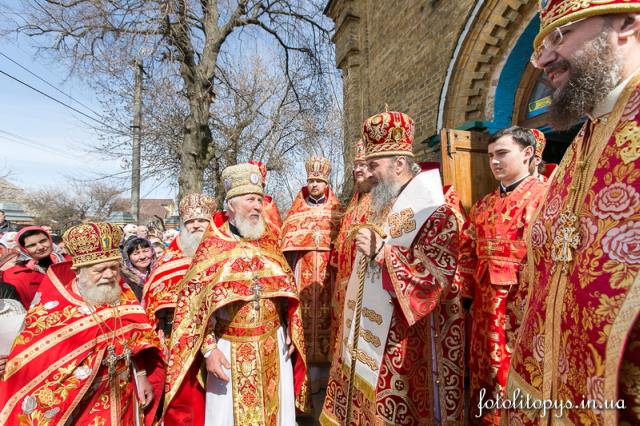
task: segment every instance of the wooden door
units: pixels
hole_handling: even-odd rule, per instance
[[[441,142],[443,181],[444,185],[453,185],[460,197],[464,208],[468,211],[475,202],[496,188],[497,184],[489,167],[487,148],[489,135],[481,132],[449,129],[442,129],[441,136]]]

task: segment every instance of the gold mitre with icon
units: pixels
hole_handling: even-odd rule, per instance
[[[123,237],[123,232],[119,226],[104,222],[97,222],[78,225],[70,228],[64,233],[62,237],[66,250],[72,258],[72,266],[74,269],[114,260],[120,261],[122,257],[119,247]]]
[[[312,156],[305,162],[305,166],[307,174],[307,180],[315,179],[324,181],[324,182],[328,183],[331,170],[331,166],[328,159],[324,158],[325,157]]]
[[[262,175],[258,165],[247,163],[242,163],[236,165],[230,166],[223,170],[222,175],[223,185],[226,192],[225,201],[241,195],[254,194],[263,195]]]
[[[183,197],[180,202],[179,209],[180,217],[183,223],[185,223],[191,220],[198,219],[210,220],[217,207],[217,204],[214,198],[201,193],[192,193]]]
[[[404,113],[395,111],[387,111],[374,115],[365,120],[363,124],[362,134],[366,148],[366,160],[377,157],[400,156],[407,156],[413,158],[414,156],[412,149],[414,137],[414,122],[411,117]]]

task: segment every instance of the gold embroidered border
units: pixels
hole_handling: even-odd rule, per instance
[[[543,398],[556,400],[556,373],[554,366],[558,365],[560,351],[553,348],[560,348],[561,332],[560,326],[561,316],[564,305],[564,296],[572,269],[563,275],[561,268],[557,268],[552,278],[553,283],[550,287],[549,298],[547,305],[545,324],[545,354],[543,362]],[[607,121],[601,129],[593,127],[589,141],[594,145],[590,154],[593,158],[600,159],[601,155],[619,124],[626,105],[640,83],[640,72],[637,70],[625,87]],[[590,161],[584,175],[584,188],[589,189],[599,161]],[[583,204],[589,190],[585,190],[583,194],[577,194],[576,207]],[[577,167],[577,162],[582,159],[576,156],[573,168]],[[551,311],[553,316],[548,317]],[[580,155],[586,155],[583,151]]]
[[[161,265],[155,269],[152,277],[150,278],[152,279],[156,276],[166,271],[169,271],[177,268],[186,266],[187,267],[191,265],[192,259],[186,257],[182,257],[182,258],[174,260],[169,261]]]
[[[6,405],[0,413],[0,420],[5,420],[12,409],[18,402],[34,389],[35,386],[40,383],[54,371],[65,365],[82,353],[97,345],[107,340],[110,336],[106,334],[102,334],[101,336],[94,340],[89,341],[69,353],[55,362],[25,385],[8,400]],[[130,331],[135,328],[139,328],[140,324],[131,324],[121,329],[125,333]],[[100,364],[96,363],[93,367],[97,366],[91,377],[93,382],[98,371]],[[97,360],[101,362],[102,356],[98,356]]]
[[[637,274],[633,284],[628,291],[627,296],[616,317],[611,327],[606,347],[604,381],[604,390],[603,399],[606,401],[614,401],[618,398],[619,368],[627,336],[631,329],[638,314],[638,308],[640,305],[640,274]],[[618,420],[618,414],[617,410],[604,410],[604,424],[616,424]]]
[[[258,276],[263,277],[286,275],[286,270],[278,265],[283,263],[276,261],[277,257],[272,260],[273,256],[264,253],[260,247],[253,246],[249,246],[239,243],[237,247],[231,250],[220,252],[216,254],[212,253],[206,260],[200,261],[193,267],[189,269],[183,280],[185,282],[192,280],[194,276],[207,269],[214,264],[223,262],[228,259],[249,258],[259,257],[264,262],[264,267]],[[217,276],[224,272],[224,267],[217,270]],[[251,274],[250,279],[254,276],[255,272],[246,272],[246,274]],[[283,256],[279,256],[282,262],[286,262]]]
[[[68,300],[73,304],[82,306],[84,303],[82,300],[77,298],[70,293],[55,274],[50,267],[47,272],[48,277],[56,288],[62,295],[62,296]],[[74,282],[75,284],[75,279]]]
[[[401,307],[403,313],[409,325],[412,326],[417,322],[411,308],[409,298],[402,293],[402,285],[393,272],[394,270],[392,263],[392,254],[391,245],[387,244],[383,247],[385,266],[389,272],[389,276],[393,285],[396,297]]]
[[[369,401],[374,402],[376,398],[376,389],[373,387],[364,379],[357,374],[354,374],[354,387],[359,391],[363,393],[364,397],[368,399]],[[342,363],[342,370],[347,376],[350,372],[350,367],[347,366],[346,363]],[[353,401],[349,402],[353,404]]]
[[[270,426],[276,426],[278,418],[279,396],[278,392],[280,373],[279,345],[276,328],[269,333],[241,342],[231,341],[231,364],[232,368],[231,379],[233,392],[234,424],[252,424]],[[254,391],[252,396],[247,387]],[[274,346],[268,348],[269,343]],[[249,400],[253,396],[253,401]],[[267,342],[270,338],[271,342]]]
[[[367,342],[371,344],[375,347],[378,348],[381,346],[381,342],[379,338],[370,331],[368,330],[361,329],[360,332],[360,336]]]
[[[20,366],[28,363],[38,356],[65,340],[78,333],[97,325],[96,319],[92,316],[86,316],[66,326],[52,336],[46,339],[40,339],[41,341],[37,344],[30,345],[23,351],[9,361],[7,364],[6,379],[10,377],[18,370]],[[117,308],[118,314],[124,315],[134,313],[145,314],[140,305],[122,306]],[[103,321],[113,317],[113,309],[106,309],[96,313]],[[125,332],[125,328],[117,331]]]
[[[86,379],[84,384],[81,387],[76,398],[72,403],[66,413],[62,416],[60,420],[60,424],[66,425],[69,418],[73,413],[75,409],[80,402],[90,386],[92,385],[99,371],[99,366],[101,365],[104,352],[98,353],[94,362],[94,366],[98,366],[98,368],[93,368],[90,376]]]
[[[189,352],[180,357],[181,369],[176,378],[171,384],[169,390],[165,392],[164,408],[166,409],[178,390],[190,368],[196,354],[200,351],[204,338],[205,325],[203,324],[198,324],[198,328],[195,330],[194,334],[199,337]],[[212,310],[212,315],[218,310],[229,304],[237,302],[250,302],[254,300],[254,296],[249,296],[243,297],[237,296],[225,299],[224,302],[216,306]],[[298,295],[290,292],[283,291],[281,292],[274,292],[269,294],[269,298],[276,298],[281,297],[294,300],[299,302]],[[174,339],[179,335],[184,334],[184,331],[180,329],[192,326],[185,321],[178,325],[178,329],[172,332],[171,341],[171,347],[175,344]],[[295,336],[292,336],[297,347],[300,348],[299,342],[295,342]],[[205,324],[208,322],[209,318],[206,318]],[[299,354],[304,357],[303,353]],[[306,366],[306,360],[304,362]]]
[[[342,426],[340,422],[339,422],[335,419],[329,416],[325,410],[323,409],[320,416],[319,421],[320,425],[323,426]]]
[[[538,34],[535,38],[534,43],[535,48],[538,49],[544,38],[555,29],[571,22],[599,15],[630,12],[639,10],[637,4],[605,4],[596,7],[591,5],[587,8],[564,16],[558,19],[554,19],[566,12],[564,10],[547,12],[543,22],[542,27]],[[559,5],[566,3],[571,6],[571,2],[564,2]]]
[[[379,369],[374,360],[374,359],[364,352],[358,349],[357,354],[357,360],[368,366],[371,370],[376,371],[380,370]]]
[[[373,310],[369,308],[365,308],[363,307],[362,311],[362,315],[369,320],[379,325],[381,325],[383,321],[382,316]]]

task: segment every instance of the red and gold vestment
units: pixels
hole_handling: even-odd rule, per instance
[[[330,259],[334,241],[337,235],[342,213],[340,202],[329,188],[326,192],[326,202],[310,206],[307,202],[308,192],[306,187],[303,187],[293,202],[282,228],[281,250],[285,253],[294,272],[302,306],[302,314],[307,352],[307,360],[311,363],[323,363],[329,362],[331,322],[331,302],[335,275],[330,265]]]
[[[366,193],[354,192],[354,193],[346,209],[340,225],[340,230],[335,240],[334,249],[331,256],[331,266],[335,268],[336,272],[332,301],[331,333],[330,341],[332,349],[335,345],[335,339],[339,330],[344,302],[344,297],[348,281],[351,274],[356,253],[354,241],[349,235],[353,225],[365,223],[371,203],[371,198],[370,193]]]
[[[231,233],[226,215],[218,211],[206,232],[186,275],[179,295],[174,317],[167,374],[165,402],[165,424],[202,424],[204,420],[204,397],[202,383],[198,384],[198,373],[204,360],[200,351],[206,340],[213,338],[208,324],[212,316],[216,318],[216,337],[231,341],[231,374],[235,425],[251,420],[258,424],[272,425],[277,419],[277,402],[272,399],[278,392],[279,362],[274,346],[273,330],[280,324],[286,326],[297,351],[292,354],[296,407],[301,410],[307,409],[307,394],[305,348],[298,293],[291,270],[278,247],[278,242],[270,227],[266,227],[265,235],[258,240],[251,241],[237,238]],[[218,318],[216,314],[223,310],[231,314],[229,322]],[[257,309],[261,318],[251,317]]]
[[[387,235],[382,265],[362,260],[362,254],[358,252],[346,292],[338,345],[332,362],[330,378],[320,421],[322,425],[374,425],[463,424],[463,355],[464,319],[460,302],[460,288],[453,282],[458,248],[458,228],[456,216],[445,203],[438,170],[419,173],[404,189],[389,212],[381,215],[381,224]],[[360,280],[361,265],[365,265],[364,279]]]
[[[170,244],[145,283],[143,291],[143,305],[153,325],[157,328],[158,322],[157,313],[163,309],[169,309],[173,310],[176,306],[179,289],[179,285],[191,264],[191,258],[184,254],[180,245],[180,236],[178,235]]]
[[[640,352],[638,348],[640,301],[640,85],[640,73],[636,73],[619,96],[611,113],[601,119],[587,121],[566,153],[550,184],[542,206],[534,218],[529,233],[527,275],[531,283],[518,341],[513,353],[508,380],[507,397],[514,393],[540,400],[569,401],[575,406],[591,400],[591,408],[565,409],[560,417],[559,408],[548,410],[546,418],[540,418],[541,411],[513,410],[504,415],[507,424],[547,424],[560,421],[573,424],[612,425],[627,419],[629,425],[640,423],[639,387],[640,379]],[[603,409],[605,401],[625,400],[626,410]]]
[[[0,425],[42,425],[55,424],[133,426],[135,421],[137,398],[131,362],[135,363],[137,369],[145,369],[155,391],[153,403],[145,412],[145,424],[151,425],[161,396],[164,373],[157,335],[132,291],[125,285],[119,304],[90,307],[79,294],[71,262],[64,262],[50,267],[26,316],[24,329],[16,339],[7,363],[4,380],[0,382]]]
[[[281,236],[282,220],[277,206],[272,197],[268,195],[264,195],[263,200],[263,204],[262,213],[264,218],[267,225],[271,226],[272,229],[279,242]]]
[[[546,189],[546,185],[534,177],[528,176],[512,191],[504,194],[497,189],[477,202],[471,209],[467,226],[463,232],[461,248],[461,268],[463,272],[463,287],[468,289],[465,293],[472,297],[471,318],[472,323],[469,362],[470,386],[470,416],[475,423],[498,424],[500,413],[494,410],[484,410],[482,419],[477,418],[479,396],[482,388],[486,393],[485,399],[492,399],[499,395],[504,396],[510,358],[516,339],[525,297],[527,293],[527,284],[520,277],[527,255],[524,233],[541,201]]]

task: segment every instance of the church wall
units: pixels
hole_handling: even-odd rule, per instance
[[[407,113],[416,121],[416,141],[422,141],[435,133],[438,102],[447,68],[457,39],[473,4],[474,0],[427,0],[332,0],[325,12],[336,22],[336,33],[334,37],[338,67],[342,70],[344,86],[345,136],[347,143],[351,144],[360,134],[362,121],[371,115],[384,110],[386,104],[392,110],[399,110]],[[348,165],[351,156],[346,152],[345,159]]]
[[[438,132],[438,118],[444,127],[456,127],[473,120],[490,122],[496,119],[502,123],[508,123],[510,117],[502,116],[494,117],[494,107],[504,101],[504,96],[496,91],[503,76],[501,71],[512,49],[535,13],[536,0],[401,0],[331,0],[325,12],[336,24],[335,41],[338,67],[343,71],[345,120],[344,124],[347,146],[359,136],[362,121],[372,114],[384,110],[386,104],[392,110],[400,110],[409,114],[416,122],[416,152],[421,160],[440,160],[439,146],[429,147],[422,142]],[[449,82],[443,109],[438,115],[441,94],[450,63],[460,36],[469,17],[476,5],[480,6],[462,42]],[[511,77],[514,88],[521,77],[519,73]],[[351,152],[345,152],[345,163],[350,164]],[[514,94],[509,94],[512,103]]]

